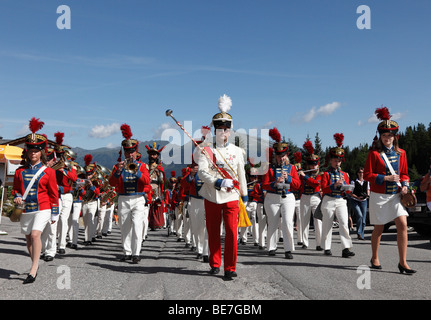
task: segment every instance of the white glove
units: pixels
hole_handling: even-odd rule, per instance
[[[231,179],[223,179],[223,180],[220,186],[223,187],[229,188],[233,188],[234,187],[233,180]]]
[[[59,214],[51,214],[51,220],[53,223],[58,221],[59,219]]]

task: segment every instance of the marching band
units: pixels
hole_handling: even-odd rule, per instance
[[[225,95],[219,98],[219,112],[212,118],[213,138],[209,127],[202,127],[202,141],[191,140],[195,145],[191,165],[184,167],[179,178],[173,170],[170,179],[166,178],[160,155],[163,149],[156,145],[146,146],[149,162],[140,162],[139,141],[133,138],[130,126],[123,124],[120,131],[124,137],[117,162],[110,171],[93,161],[91,153],[84,156],[84,167],[75,162],[76,154],[63,143],[64,133],[56,132],[54,142],[37,133],[44,124],[34,117],[30,122],[31,135],[26,136],[22,167],[16,170],[12,194],[17,207],[24,204],[20,221],[32,262],[31,272],[24,283],[35,282],[39,257],[47,261],[53,260],[56,254],[65,254],[68,249],[78,249],[79,219],[81,215],[84,227],[84,247],[111,233],[115,211],[118,215],[123,255],[120,260],[138,264],[141,259],[140,254],[149,230],[166,229],[197,254],[197,259],[209,264],[211,274],[218,274],[223,265],[225,281],[237,277],[236,268],[238,243],[245,245],[249,234],[258,250],[267,250],[269,256],[276,256],[279,239],[283,239],[285,259],[293,259],[296,229],[297,245],[306,250],[310,245],[310,224],[314,229],[316,250],[332,256],[332,237],[334,218],[338,221],[343,259],[353,257],[352,242],[349,234],[347,198],[352,191],[348,174],[340,169],[344,160],[343,133],[334,135],[338,147],[331,148],[327,157],[327,170],[320,171],[320,160],[309,139],[303,144],[304,153],[295,155],[295,165],[289,162],[289,146],[275,127],[269,131],[274,142],[267,154],[267,162],[258,165],[267,167],[266,174],[258,175],[253,162],[246,158],[245,150],[227,141],[233,126],[232,116],[228,112],[233,101]],[[375,152],[370,154],[365,171],[374,192],[393,195],[400,192],[395,182],[382,185],[386,165]],[[408,181],[405,162],[401,162],[395,169],[402,168],[402,188]],[[374,176],[368,173],[377,161],[380,171]],[[398,159],[393,151],[392,161],[405,161],[405,155]],[[224,235],[224,258],[222,259],[221,235]],[[374,253],[372,263],[374,268],[379,261]],[[401,216],[406,214],[401,205],[397,205]],[[402,267],[407,269],[404,253]],[[300,165],[304,157],[305,170]],[[172,117],[172,109],[165,113]]]

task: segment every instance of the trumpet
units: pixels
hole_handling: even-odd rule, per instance
[[[133,159],[130,158],[125,160],[125,166],[126,170],[130,171],[134,173],[136,173],[138,169],[138,165],[136,163],[135,164]]]

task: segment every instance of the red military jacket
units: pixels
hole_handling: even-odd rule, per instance
[[[116,187],[117,195],[134,195],[143,194],[149,191],[147,185],[150,185],[150,180],[149,173],[147,169],[145,164],[140,162],[134,162],[139,166],[136,174],[124,169],[122,172],[117,172],[117,165],[115,165],[109,178],[110,185]]]
[[[66,169],[65,167],[64,172],[58,171],[56,171],[56,176],[57,184],[59,188],[59,193],[62,194],[71,193],[73,190],[73,182],[74,182],[78,179],[77,176],[76,170],[72,168],[70,169]]]
[[[282,193],[281,189],[277,189],[275,185],[277,178],[280,174],[281,167],[278,167],[271,165],[267,172],[262,179],[262,188],[268,192],[281,194]],[[290,189],[285,192],[288,193],[292,190],[297,190],[300,188],[301,184],[299,177],[297,173],[296,167],[290,164],[283,166],[283,170],[287,171],[288,177],[285,182],[290,185]]]
[[[300,176],[301,182],[301,194],[312,195],[320,192],[321,186],[320,188],[321,182],[321,174],[316,175],[315,177],[306,175],[304,177]]]
[[[51,209],[52,214],[59,214],[59,199],[56,178],[56,174],[54,170],[48,167],[42,173],[34,183],[25,201],[26,204],[24,212],[32,212]],[[28,185],[33,177],[42,166],[44,164],[40,163],[34,166],[19,167],[15,172],[13,184],[13,189],[12,193],[15,198],[23,196]]]
[[[395,182],[383,181],[385,175],[391,175],[391,174],[381,154],[376,150],[370,150],[368,154],[364,170],[364,179],[370,182],[370,189],[372,192],[384,194],[394,194],[398,192],[398,186]],[[395,172],[400,177],[400,181],[403,186],[408,186],[409,180],[406,152],[400,148],[399,154],[392,150],[387,150],[386,154]]]
[[[341,179],[341,174],[344,179],[346,185],[350,184],[349,183],[349,177],[347,173],[342,171],[341,172],[337,170],[332,167],[331,167],[321,175],[321,188],[324,195],[328,195],[332,197],[339,198],[341,198],[344,192],[339,189],[342,187],[335,187],[334,185],[337,180]]]

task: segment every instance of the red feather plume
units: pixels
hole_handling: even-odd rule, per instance
[[[301,163],[302,161],[302,156],[301,152],[297,151],[299,152],[295,152],[294,154],[295,162],[297,163]]]
[[[29,124],[29,128],[32,133],[34,133],[43,128],[44,124],[45,123],[41,121],[40,122],[38,117],[37,120],[34,116],[30,121]]]
[[[54,135],[56,139],[56,143],[59,145],[62,145],[63,143],[64,133],[60,132],[56,132]]]
[[[304,143],[303,147],[305,151],[306,150],[310,155],[314,154],[314,148],[312,142],[309,140],[308,140]]]
[[[171,171],[171,177],[175,177],[176,175],[176,171]]]
[[[334,138],[338,147],[341,147],[343,145],[344,137],[343,133],[336,133],[335,135],[334,133]]]
[[[378,119],[382,121],[384,120],[388,120],[393,116],[391,116],[389,111],[387,107],[381,107],[376,109],[375,113]]]
[[[129,139],[132,137],[132,134],[130,126],[126,124],[124,124],[120,127],[123,137],[128,140]]]
[[[87,154],[86,156],[85,154],[84,161],[86,166],[90,165],[93,159],[93,158],[91,154]]]
[[[275,126],[274,128],[269,130],[269,134],[271,138],[277,142],[280,142],[281,140],[281,136],[277,128]]]

